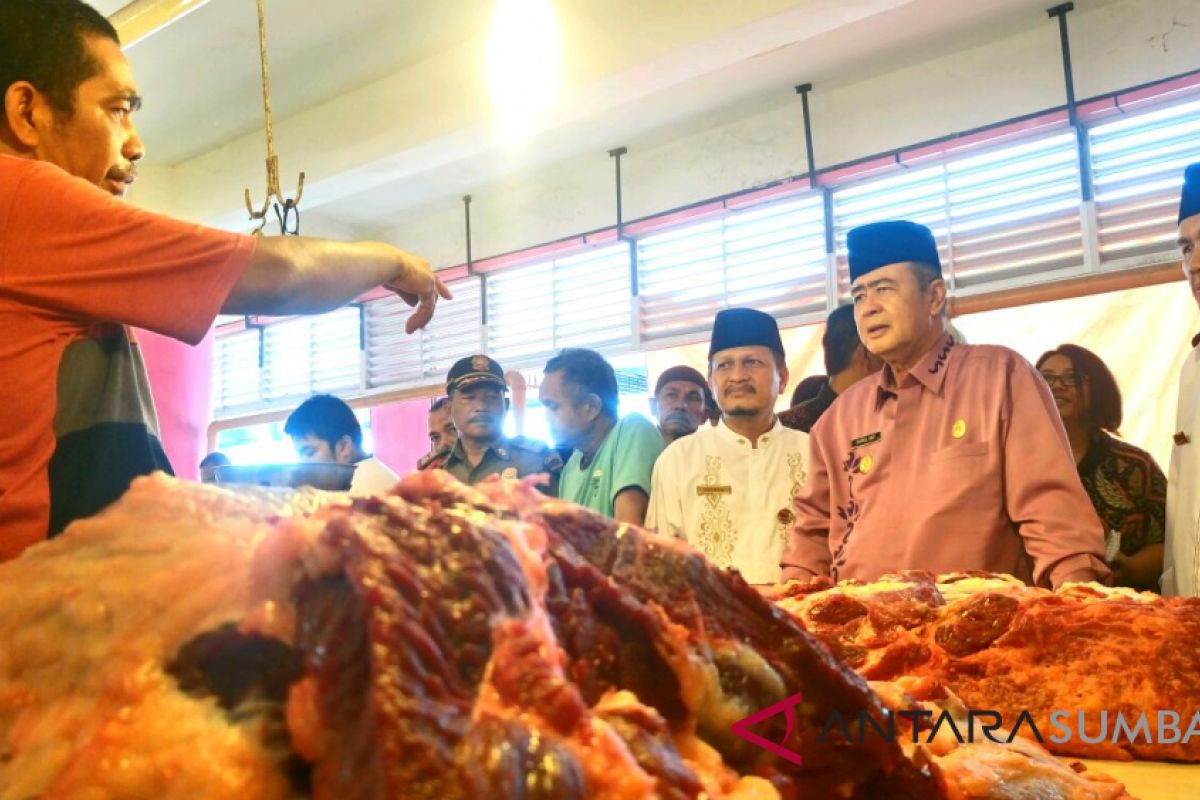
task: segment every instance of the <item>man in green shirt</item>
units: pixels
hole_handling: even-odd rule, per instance
[[[557,444],[569,446],[574,449],[561,474],[557,495],[622,522],[643,525],[648,504],[654,463],[664,448],[662,437],[653,422],[635,413],[620,419],[618,386],[614,370],[600,354],[588,349],[566,349],[550,360],[544,368],[545,376],[540,388],[540,400],[546,410],[549,424]]]
[[[447,376],[447,393],[451,418],[458,433],[458,439],[441,467],[462,482],[473,485],[495,474],[505,478],[517,478],[544,473],[550,476],[550,486],[542,489],[553,495],[562,461],[558,454],[543,443],[521,437],[505,438],[503,431],[504,421],[508,411],[507,385],[502,367],[494,360],[484,355],[476,355],[461,359],[453,365]]]

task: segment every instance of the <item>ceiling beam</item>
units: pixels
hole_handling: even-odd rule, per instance
[[[147,38],[209,2],[209,0],[134,0],[110,15],[109,20],[117,30],[123,46],[128,48]]]

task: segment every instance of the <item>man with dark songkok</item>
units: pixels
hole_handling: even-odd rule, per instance
[[[773,409],[788,380],[785,355],[777,323],[770,315],[751,309],[740,308],[721,311],[715,318],[709,352],[710,378],[721,412],[721,422],[673,442],[661,455],[654,469],[647,527],[685,539],[719,566],[737,569],[749,583],[776,583],[780,579],[779,562],[794,515],[790,505],[806,478],[809,444],[807,434],[781,426]]]
[[[976,570],[1011,574],[1028,583],[1044,586],[1108,578],[1103,527],[1079,481],[1068,440],[1048,387],[1031,364],[1011,350],[998,346],[957,344],[945,329],[946,290],[935,240],[928,228],[905,220],[869,224],[849,231],[848,244],[854,315],[862,342],[886,364],[876,377],[852,385],[812,428],[811,474],[795,503],[797,518],[782,563],[784,579],[820,576],[868,581],[897,570],[928,570],[935,573]]]
[[[1168,474],[1164,571],[1161,582],[1163,594],[1170,596],[1196,596],[1200,593],[1200,452],[1200,333],[1192,341],[1193,349],[1186,358],[1180,376],[1174,442]],[[1186,168],[1178,218],[1178,238],[1183,270],[1194,299],[1200,304],[1200,161]]]

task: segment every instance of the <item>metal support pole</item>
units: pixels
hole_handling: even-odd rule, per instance
[[[471,212],[472,195],[463,195],[465,232],[466,264],[468,275],[475,275],[472,245]],[[488,319],[486,287],[486,275],[480,275],[481,287],[481,326],[486,327]]]
[[[1084,203],[1090,203],[1093,199],[1090,151],[1086,128],[1079,123],[1073,76],[1067,14],[1074,9],[1074,2],[1066,2],[1046,10],[1048,17],[1057,19],[1059,30],[1066,96],[1066,101],[1069,123],[1075,131],[1080,162],[1081,196]]]
[[[821,192],[823,204],[823,216],[825,240],[825,250],[828,265],[826,291],[828,311],[837,307],[837,293],[836,255],[832,193],[828,188],[820,185],[814,151],[814,143],[809,102],[809,94],[813,88],[811,82],[795,86],[795,92],[801,96],[808,174],[811,188]]]
[[[619,237],[623,237],[623,194],[621,166],[621,159],[628,151],[626,147],[622,146],[608,151],[608,155],[614,159],[615,167],[615,186],[617,231]]]
[[[801,96],[807,161],[810,186],[815,188],[817,184],[817,178],[814,153],[814,148],[808,95],[812,88],[811,82],[795,86],[795,92]]]
[[[639,282],[637,240],[624,234],[623,201],[623,185],[621,167],[621,159],[628,151],[626,147],[622,146],[608,151],[609,156],[614,159],[617,239],[626,243],[629,263],[631,332],[630,337],[630,345],[635,351],[641,347],[642,334],[640,320]]]
[[[608,151],[608,155],[614,159],[615,173],[616,223],[618,239],[627,243],[629,249],[630,267],[630,279],[631,295],[636,298],[638,294],[638,282],[636,241],[632,238],[625,235],[623,225],[623,185],[621,167],[621,159],[629,151],[623,146]]]
[[[265,364],[265,325],[255,321],[256,317],[247,314],[244,318],[244,327],[247,329],[252,329],[257,331],[258,341],[258,352],[257,363],[260,370],[264,368]]]
[[[1057,18],[1059,29],[1069,120],[1073,126],[1077,120],[1076,115],[1076,107],[1071,60],[1070,55],[1069,34],[1066,15],[1074,9],[1074,2],[1067,2],[1046,10],[1049,18]]]
[[[468,194],[463,196],[465,227],[466,263],[469,274],[474,274],[474,269],[472,251],[471,208],[472,196]]]

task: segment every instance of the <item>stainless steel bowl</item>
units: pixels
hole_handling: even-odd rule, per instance
[[[355,466],[336,463],[297,463],[293,464],[243,465],[220,466],[204,470],[203,480],[223,485],[257,486],[283,488],[311,487],[331,491],[344,491],[350,488]]]

